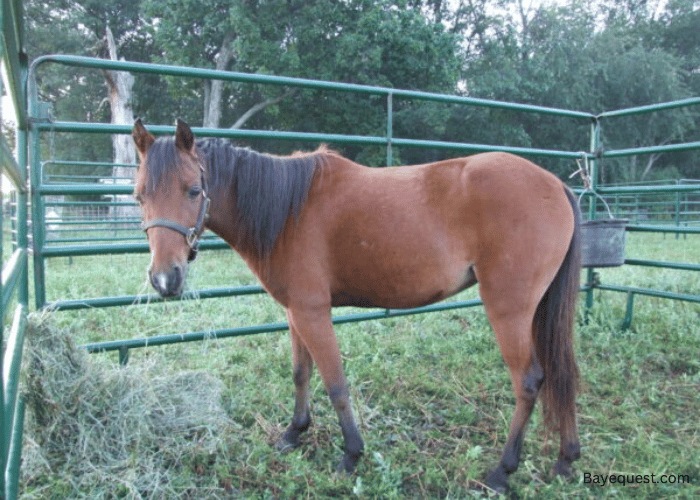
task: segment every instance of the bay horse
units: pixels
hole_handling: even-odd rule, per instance
[[[281,157],[261,154],[220,139],[195,139],[189,125],[178,119],[175,136],[155,138],[138,119],[131,132],[141,161],[135,177],[135,197],[140,204],[152,258],[148,273],[151,284],[161,296],[178,296],[183,290],[189,262],[195,258],[198,239],[205,227],[217,234],[239,253],[272,297],[285,308],[291,337],[295,399],[293,418],[277,446],[284,450],[300,446],[300,435],[310,427],[309,382],[315,362],[338,417],[344,440],[344,454],[337,470],[352,474],[365,447],[354,418],[330,312],[333,306],[412,308],[436,302],[478,283],[480,296],[511,376],[516,404],[502,458],[485,480],[489,486],[499,491],[506,490],[508,476],[518,468],[524,430],[540,393],[547,425],[560,433],[560,452],[553,472],[569,476],[572,463],[580,454],[575,408],[578,372],[573,345],[573,326],[580,271],[580,215],[576,198],[558,178],[522,157],[496,152],[414,166],[375,169],[361,166],[323,147],[312,153]]]

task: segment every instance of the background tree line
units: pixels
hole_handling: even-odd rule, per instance
[[[529,0],[130,0],[27,0],[25,4],[29,58],[55,53],[109,57],[106,33],[111,29],[118,57],[130,60],[290,76],[447,93],[594,112],[700,96],[700,0],[670,0],[666,3],[641,0],[574,0],[530,6]],[[149,123],[170,124],[179,116],[195,125],[374,135],[385,134],[385,99],[349,94],[215,81],[136,75],[130,109]],[[578,121],[464,106],[394,100],[394,135],[403,137],[574,150],[589,149],[589,125]],[[105,73],[48,65],[39,72],[40,98],[53,104],[55,116],[61,120],[109,122],[112,114]],[[697,124],[698,110],[681,109],[610,122],[604,129],[603,144],[608,149],[700,140]],[[699,153],[689,152],[605,161],[604,182],[619,182],[700,176]],[[49,155],[58,159],[103,160],[112,156],[109,137],[62,134],[51,141]],[[343,145],[342,153],[365,164],[382,165],[385,153],[377,147]],[[397,154],[401,163],[418,163],[463,153],[402,148]],[[308,144],[266,141],[247,144],[272,153],[314,147]],[[571,162],[537,159],[562,177],[574,170]]]

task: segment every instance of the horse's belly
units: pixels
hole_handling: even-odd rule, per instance
[[[436,302],[452,295],[476,283],[475,275],[472,267],[468,264],[450,269],[435,270],[433,265],[426,268],[416,268],[412,266],[406,266],[396,269],[391,272],[359,266],[353,269],[345,269],[344,278],[337,283],[332,292],[332,306],[341,306],[395,308],[399,309],[419,307]]]

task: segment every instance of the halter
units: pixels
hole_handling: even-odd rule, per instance
[[[203,200],[195,224],[188,228],[176,222],[162,218],[156,218],[142,224],[142,228],[146,234],[149,228],[156,227],[164,227],[180,233],[184,236],[187,244],[190,249],[188,257],[188,262],[192,262],[196,259],[199,245],[199,240],[204,229],[204,224],[209,215],[209,209],[211,201],[207,194],[208,190],[204,168],[200,163],[202,190]]]

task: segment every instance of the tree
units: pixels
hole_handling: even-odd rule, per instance
[[[700,20],[697,0],[670,0],[667,4],[634,0],[556,3],[528,9],[525,0],[461,0],[454,2],[430,0],[117,0],[108,4],[97,0],[27,0],[30,55],[57,52],[108,56],[101,41],[109,25],[120,57],[134,60],[435,91],[596,112],[696,95],[700,89],[700,52],[695,27]],[[151,122],[171,123],[176,116],[209,126],[384,135],[387,102],[382,98],[309,90],[294,90],[273,86],[136,75],[133,103],[135,113]],[[588,123],[520,113],[394,99],[394,134],[401,136],[575,150],[588,149]],[[60,119],[109,121],[112,109],[99,105],[105,95],[103,74],[49,66],[39,73],[41,98],[53,103]],[[662,116],[647,116],[603,129],[606,147],[632,147],[699,137],[694,128],[695,113],[675,110]],[[609,181],[653,176],[656,170],[675,165],[685,176],[696,172],[695,152],[607,162],[605,175]],[[55,141],[51,151],[82,159],[104,158],[109,141],[76,136]],[[342,146],[344,154],[375,166],[383,162],[384,154],[374,147]],[[399,153],[404,162],[430,161],[452,153],[403,149]],[[269,141],[250,145],[282,153],[303,145]],[[572,164],[543,159],[541,163],[563,176],[571,171]]]
[[[25,5],[27,50],[30,61],[41,55],[59,53],[85,55],[95,44],[95,40],[85,26],[77,20],[79,6],[75,2],[64,0],[26,0]],[[80,69],[48,64],[41,67],[36,75],[39,99],[50,104],[53,116],[68,121],[101,121],[105,119],[107,110],[99,106],[105,95],[104,81],[98,72],[86,73]],[[98,161],[110,156],[111,143],[108,137],[90,137],[80,134],[50,132],[41,136],[42,160],[70,160]],[[77,173],[73,167],[46,164],[43,175],[109,175],[109,169],[83,169]]]
[[[238,37],[239,25],[245,17],[242,8],[244,2],[223,0],[149,0],[143,3],[143,12],[149,23],[148,31],[162,52],[154,58],[167,63],[195,67],[211,67],[218,70],[227,70],[237,62],[233,44]],[[202,92],[202,124],[206,127],[216,128],[220,126],[222,105],[224,98],[224,82],[219,80],[204,80],[195,85],[191,84],[172,86],[171,92],[178,97],[185,97],[185,93]]]
[[[223,67],[222,60],[232,70],[428,90],[450,91],[454,86],[458,72],[457,39],[441,23],[427,21],[419,9],[404,2],[354,0],[343,2],[332,0],[279,0],[236,2],[207,2],[207,10],[218,14],[202,16],[201,2],[177,2],[178,8],[173,7],[170,0],[151,0],[143,6],[150,18],[152,37],[162,49],[161,60],[171,63],[194,66]],[[292,91],[269,86],[222,85],[216,93],[213,83],[181,85],[171,85],[171,92],[182,99],[199,99],[203,104],[202,123],[214,124],[212,110],[217,109],[221,125],[238,127],[255,117],[255,127],[272,127],[305,131],[347,131],[354,134],[375,133],[384,128],[384,105],[355,96],[307,91]]]
[[[485,38],[479,52],[465,72],[471,95],[599,113],[605,111],[679,99],[690,95],[684,83],[681,60],[666,50],[650,43],[651,21],[647,10],[638,11],[634,3],[618,2],[594,10],[589,3],[573,1],[565,6],[541,7],[530,13],[504,19],[504,25],[491,37]],[[475,136],[484,137],[484,142],[512,144],[569,150],[587,150],[589,133],[586,124],[570,120],[500,112],[484,111],[470,113]],[[681,139],[694,127],[687,111],[677,110],[658,115],[625,118],[623,127],[615,122],[603,127],[604,146],[608,149],[637,147],[670,143]],[[670,155],[652,156],[643,159],[635,158],[606,161],[603,180],[608,182],[634,180],[647,177],[658,167],[668,165]],[[540,162],[564,177],[572,170],[570,163],[544,159]]]
[[[111,123],[119,125],[132,125],[134,121],[132,105],[132,93],[135,79],[131,73],[123,71],[105,70],[105,74],[111,113]],[[114,164],[111,175],[115,178],[115,183],[124,183],[124,179],[133,179],[137,169],[131,165],[138,164],[131,136],[123,134],[113,134],[112,139]],[[139,210],[134,207],[123,205],[117,205],[110,208],[113,216],[122,219],[131,216],[136,216]],[[118,61],[117,48],[111,29],[107,26],[104,40],[109,54],[109,60]],[[128,195],[117,195],[114,201],[125,202],[132,198]]]
[[[29,0],[26,5],[27,13],[28,49],[32,58],[43,54],[62,53],[117,58],[117,50],[132,58],[142,53],[144,44],[139,42],[139,25],[138,2],[134,0],[123,0],[107,3],[90,0],[75,1],[65,0]],[[91,72],[80,69],[47,64],[37,75],[40,98],[52,105],[55,114],[63,120],[86,121],[109,121],[124,124],[133,122],[133,115],[130,111],[129,87],[134,83],[130,74],[115,72]],[[50,136],[47,156],[70,160],[104,161],[110,146],[108,138],[69,134],[61,134],[60,140]],[[119,163],[134,163],[133,146],[120,136],[114,136],[113,141],[114,160]],[[112,172],[110,167],[99,167],[82,173],[92,176],[109,176]],[[110,25],[118,27],[113,34]]]

